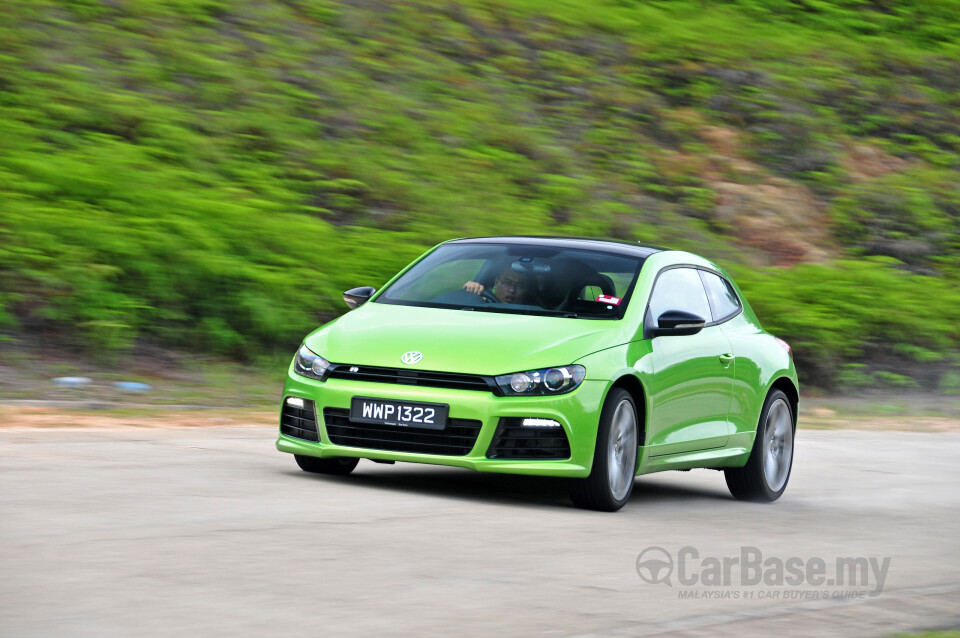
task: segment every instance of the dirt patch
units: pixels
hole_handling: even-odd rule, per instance
[[[702,136],[713,152],[703,177],[709,186],[717,194],[717,204],[712,214],[715,220],[722,225],[736,230],[740,242],[765,253],[774,265],[787,266],[800,262],[823,262],[835,257],[836,247],[830,234],[824,204],[810,188],[798,182],[769,174],[762,166],[742,156],[743,145],[736,131],[723,127],[709,126],[702,129]]]
[[[850,146],[843,158],[842,166],[847,175],[854,181],[866,181],[899,172],[903,172],[910,168],[910,162],[863,143],[855,143]]]

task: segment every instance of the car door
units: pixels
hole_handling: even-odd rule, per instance
[[[708,293],[715,320],[731,344],[732,352],[735,356],[735,368],[736,378],[728,414],[731,437],[738,433],[753,433],[757,425],[757,416],[755,412],[762,403],[762,385],[759,381],[769,375],[762,370],[761,359],[757,358],[758,336],[762,331],[759,326],[750,321],[742,312],[743,306],[732,284],[721,275],[701,269],[700,274]]]
[[[670,310],[680,310],[702,317],[707,323],[698,334],[679,336],[654,336],[651,341],[653,380],[648,439],[651,457],[721,447],[726,444],[730,430],[727,417],[734,381],[735,367],[730,344],[720,327],[713,322],[710,305],[697,269],[693,267],[671,267],[660,272],[654,285],[645,318],[645,325],[654,325],[661,314]]]

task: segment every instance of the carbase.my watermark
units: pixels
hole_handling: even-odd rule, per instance
[[[680,598],[742,598],[809,599],[874,597],[882,593],[891,561],[891,557],[838,556],[830,560],[817,556],[805,558],[794,556],[787,557],[765,556],[759,548],[752,546],[741,546],[739,554],[730,556],[702,556],[694,546],[684,546],[673,554],[658,545],[644,548],[636,560],[636,570],[641,579],[646,583],[706,588],[698,591],[680,591]],[[791,588],[783,590],[756,589],[722,591],[715,589],[736,587]]]

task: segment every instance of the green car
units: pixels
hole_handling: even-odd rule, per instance
[[[572,501],[583,508],[618,511],[630,498],[636,474],[705,467],[723,471],[731,494],[745,500],[774,501],[783,493],[790,475],[799,398],[797,379],[789,345],[764,331],[742,294],[722,268],[692,253],[600,240],[535,237],[490,237],[453,240],[433,248],[377,291],[370,287],[354,288],[343,295],[352,311],[309,334],[289,367],[282,399],[278,450],[294,454],[299,467],[308,472],[345,475],[363,458],[386,463],[401,461],[453,466],[488,472],[567,477]]]

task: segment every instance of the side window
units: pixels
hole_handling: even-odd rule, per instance
[[[720,321],[738,312],[741,306],[740,302],[730,283],[716,274],[704,271],[699,271],[705,287],[713,311],[714,321]]]
[[[650,312],[654,321],[664,312],[668,310],[679,310],[691,313],[700,317],[709,322],[711,315],[710,309],[703,285],[696,269],[688,268],[674,268],[663,272],[659,275],[650,299]]]

